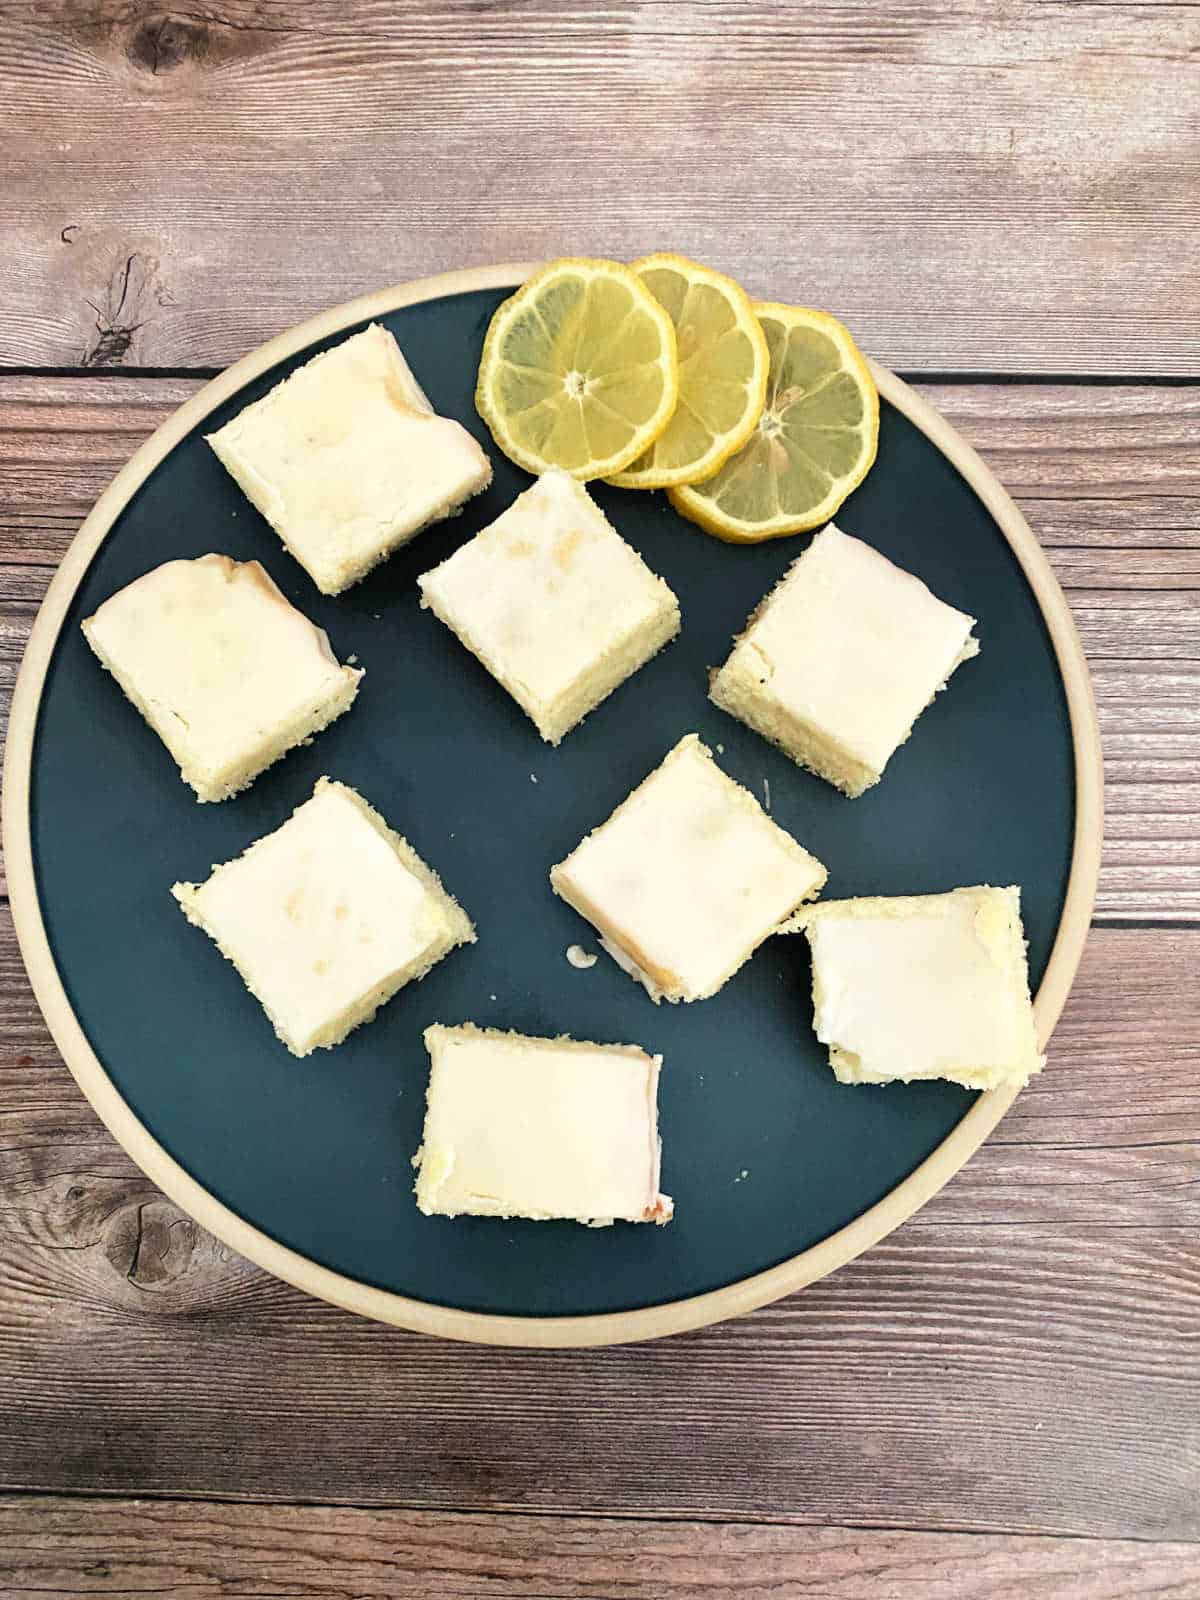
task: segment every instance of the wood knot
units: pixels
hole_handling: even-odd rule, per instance
[[[195,1226],[165,1201],[151,1200],[124,1207],[113,1217],[104,1241],[104,1253],[111,1266],[136,1288],[144,1290],[160,1289],[186,1271],[195,1238]]]
[[[123,1304],[173,1315],[196,1314],[237,1295],[258,1274],[164,1198],[153,1198],[125,1206],[112,1216],[102,1243],[103,1254],[114,1276],[108,1280],[107,1291]]]
[[[86,303],[94,314],[94,332],[80,359],[84,368],[120,365],[128,354],[136,336],[143,326],[147,310],[152,311],[152,302],[164,303],[162,288],[155,292],[155,280],[158,268],[157,259],[138,251],[123,256],[112,272],[101,300],[88,299]]]
[[[189,61],[200,62],[208,57],[210,45],[209,29],[204,21],[166,15],[149,18],[138,25],[127,43],[125,54],[134,66],[155,76],[161,76],[177,69]]]

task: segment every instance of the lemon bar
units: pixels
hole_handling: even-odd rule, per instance
[[[207,438],[216,455],[323,593],[334,595],[345,589],[429,524],[449,516],[490,483],[492,471],[488,457],[462,425],[435,413],[391,334],[378,324],[373,324],[307,363]]]
[[[657,1091],[661,1059],[637,1047],[524,1036],[466,1025],[457,1027],[431,1026],[423,1034],[431,1063],[423,1141],[413,1164],[420,1169],[415,1187],[419,1209],[427,1215],[469,1215],[540,1220],[564,1219],[599,1227],[617,1221],[667,1223],[673,1212],[673,1200],[659,1192],[661,1147],[657,1123]]]
[[[204,884],[176,883],[172,891],[188,919],[209,935],[262,1005],[282,1042],[296,1057],[337,1045],[407,983],[422,977],[451,949],[476,937],[468,917],[417,853],[351,788],[322,777],[311,795],[280,828],[251,845],[241,857],[216,868]]]
[[[550,869],[555,892],[593,924],[607,953],[644,986],[653,1000],[693,1001],[714,995],[768,936],[777,931],[801,903],[820,892],[827,869],[766,815],[753,796],[719,769],[707,747],[693,734],[686,736],[628,798],[562,862]]]
[[[166,562],[111,596],[81,626],[89,645],[165,745],[200,801],[221,801],[247,787],[264,769],[344,713],[354,700],[363,672],[337,662],[325,633],[291,605],[258,562],[239,563],[224,555],[211,554],[195,559]]]
[[[941,601],[920,581],[865,544],[830,524],[818,535],[753,614],[725,664],[711,677],[710,700],[779,746],[798,763],[855,798],[879,781],[889,759],[910,735],[916,719],[962,662],[978,653],[973,618]]]
[[[680,618],[676,597],[614,529],[582,485],[564,471],[546,472],[486,529],[418,580],[423,602],[472,651],[529,716],[545,741],[554,744],[679,632]]]
[[[865,898],[825,902],[799,911],[790,926],[806,932],[812,951],[814,1019],[817,1036],[828,1048],[834,1075],[843,1083],[877,1083],[943,1078],[976,1090],[1023,1083],[1043,1066],[1029,992],[1019,888],[980,886],[921,896]]]

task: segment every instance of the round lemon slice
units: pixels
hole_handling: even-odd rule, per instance
[[[813,529],[827,522],[866,474],[875,459],[878,434],[878,393],[865,361],[846,328],[832,316],[815,310],[768,303],[754,306],[770,351],[770,370],[765,407],[748,442],[708,481],[667,491],[675,509],[713,535],[730,542],[755,542]]]
[[[674,253],[657,253],[634,262],[631,267],[671,316],[676,336],[679,373],[679,400],[671,421],[650,447],[610,481],[625,487],[655,489],[699,482],[711,476],[748,440],[763,409],[769,368],[768,345],[747,294],[732,279]]]
[[[560,467],[581,480],[613,476],[646,451],[668,424],[679,396],[675,334],[670,315],[629,267],[602,259],[562,258],[541,269],[498,308],[487,331],[478,374],[476,405],[501,451],[533,474]]]

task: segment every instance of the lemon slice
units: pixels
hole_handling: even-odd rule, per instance
[[[670,422],[654,443],[623,471],[612,476],[611,481],[625,487],[653,489],[695,483],[712,476],[748,440],[763,409],[769,366],[767,342],[749,299],[739,285],[722,274],[672,253],[657,253],[634,262],[631,267],[669,313],[675,329],[679,370],[679,401]]]
[[[832,316],[815,310],[768,303],[754,306],[771,352],[766,404],[751,439],[709,481],[668,490],[671,501],[679,512],[715,536],[731,542],[757,542],[815,528],[828,521],[864,477],[875,459],[878,433],[878,393],[866,363],[846,328]]]
[[[581,480],[612,476],[644,452],[669,423],[678,395],[675,331],[670,316],[631,269],[613,261],[565,257],[542,268],[497,309],[484,340],[475,403],[501,451],[534,474],[557,466]]]

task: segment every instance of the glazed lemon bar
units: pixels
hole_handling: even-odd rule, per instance
[[[354,700],[363,672],[337,662],[325,633],[291,605],[258,562],[237,563],[225,555],[213,554],[165,563],[111,596],[81,626],[92,650],[166,746],[201,801],[222,801],[248,786],[268,766],[344,713]]]
[[[251,845],[241,857],[216,868],[204,884],[176,883],[172,891],[188,919],[209,935],[262,1005],[282,1042],[297,1057],[336,1045],[410,981],[423,977],[451,949],[476,937],[468,917],[417,853],[352,788],[322,777],[311,795],[280,828]]]
[[[878,782],[891,756],[908,739],[916,719],[961,663],[979,652],[972,630],[975,619],[939,600],[922,582],[861,541],[828,524],[752,615],[727,661],[710,679],[710,700],[782,748],[797,762],[854,798]]]
[[[667,1223],[673,1212],[673,1200],[659,1192],[661,1144],[657,1124],[657,1091],[661,1059],[635,1047],[522,1036],[468,1025],[456,1027],[432,1026],[423,1034],[431,1062],[423,1143],[415,1158],[417,1206],[427,1215],[472,1215],[539,1220],[566,1219],[597,1226],[619,1221]]]
[[[637,789],[550,874],[554,891],[596,927],[603,947],[655,1000],[692,1001],[714,995],[768,936],[777,931],[801,903],[820,892],[827,869],[766,815],[753,796],[717,767],[710,750],[693,733],[681,740]]]
[[[496,520],[444,562],[418,579],[423,604],[455,633],[527,713],[545,741],[554,744],[680,631],[679,606],[672,591],[619,535],[580,483],[563,471],[547,471]]]
[[[976,1090],[1023,1083],[1042,1067],[1030,997],[1019,888],[980,886],[923,896],[865,898],[825,902],[799,911],[790,926],[806,932],[812,951],[814,1020],[817,1037],[828,1046],[833,1073],[843,1083],[878,1083],[943,1078]]]
[[[471,435],[456,421],[436,415],[390,332],[374,324],[311,360],[207,438],[216,455],[324,594],[339,594],[429,524],[449,516],[491,482],[491,463]]]

